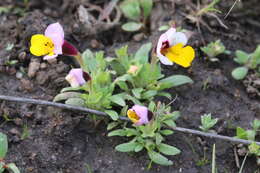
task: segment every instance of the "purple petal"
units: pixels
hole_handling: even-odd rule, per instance
[[[82,85],[86,83],[86,82],[83,76],[83,70],[80,68],[76,68],[78,69],[71,69],[69,73],[69,75],[73,77],[74,79],[75,77],[75,81],[79,84],[77,85]]]
[[[141,125],[149,123],[148,116],[148,111],[147,107],[142,106],[138,105],[134,105],[132,108],[139,117],[140,118],[138,122],[134,124],[137,125]]]
[[[62,26],[58,23],[52,23],[54,24],[50,24],[46,29],[45,32],[45,36],[51,38],[52,42],[53,40],[54,46],[54,52],[57,54],[62,54],[62,47],[64,40],[64,32]]]

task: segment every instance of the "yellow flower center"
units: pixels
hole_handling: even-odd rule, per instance
[[[127,111],[128,118],[134,123],[138,122],[140,118],[139,117],[135,112],[136,111],[134,111],[130,109]]]
[[[54,44],[52,40],[48,37],[45,36],[41,34],[35,34],[37,35],[33,35],[31,39],[31,44],[30,51],[33,55],[37,56],[50,55],[48,56],[54,55]]]
[[[168,58],[171,61],[184,67],[188,67],[192,64],[191,63],[195,57],[195,53],[194,49],[190,46],[183,47],[183,44],[181,43],[179,43],[169,48],[167,48],[162,50],[162,54]]]

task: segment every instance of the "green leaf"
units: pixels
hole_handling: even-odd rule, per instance
[[[140,152],[144,147],[142,144],[138,143],[135,148],[134,151],[136,152]]]
[[[120,122],[112,122],[107,125],[107,130],[111,130],[120,124],[118,123]]]
[[[258,45],[256,49],[253,53],[250,61],[250,68],[253,69],[257,68],[257,67],[260,63],[260,45]]]
[[[155,96],[156,96],[157,92],[156,90],[149,90],[145,92],[144,92],[141,97],[144,99],[150,99]]]
[[[243,65],[247,63],[249,59],[250,55],[247,53],[243,51],[239,50],[238,50],[235,52],[236,58],[233,60],[242,65]]]
[[[0,132],[0,159],[4,159],[8,150],[8,143],[7,136],[3,133]]]
[[[123,129],[119,129],[112,131],[108,133],[108,137],[117,136],[126,136],[126,131]]]
[[[260,120],[256,119],[254,119],[252,126],[255,131],[258,131],[260,127]]]
[[[110,99],[112,102],[117,104],[123,107],[126,105],[125,101],[122,94],[115,94],[117,95],[112,95],[110,98]]]
[[[159,153],[158,153],[154,151],[149,151],[148,154],[151,160],[156,163],[161,165],[168,166],[173,165],[173,162],[169,160],[165,157]]]
[[[68,87],[64,88],[59,92],[63,93],[69,91],[75,91],[84,90],[86,89],[82,86],[80,87]]]
[[[158,83],[160,87],[159,89],[161,90],[173,87],[175,87],[186,84],[191,83],[193,83],[193,80],[187,76],[183,75],[173,75],[171,76],[166,78],[159,81]]]
[[[132,32],[140,30],[143,25],[142,23],[131,22],[127,22],[129,23],[126,23],[122,25],[122,29],[125,31]]]
[[[66,93],[61,93],[55,96],[53,100],[55,102],[66,100],[70,98],[80,98],[81,94],[82,93],[74,92],[64,92]]]
[[[247,135],[247,139],[253,141],[255,140],[256,132],[253,130],[247,130],[246,133]]]
[[[164,135],[169,135],[173,134],[173,131],[171,130],[161,130],[160,133]]]
[[[260,146],[258,145],[254,142],[252,143],[248,146],[248,148],[250,153],[253,154],[258,155],[260,152]]]
[[[146,18],[150,15],[153,5],[153,0],[139,0],[141,8],[142,8],[142,10],[144,18]]]
[[[143,45],[142,45],[136,53],[134,58],[139,62],[142,64],[148,63],[149,58],[149,54],[151,50],[152,46],[152,43],[147,43]]]
[[[65,104],[77,106],[84,106],[85,105],[85,101],[83,99],[79,98],[70,98],[66,100],[65,103]]]
[[[148,109],[152,112],[154,112],[156,107],[156,105],[154,101],[151,101],[149,104]]]
[[[126,83],[127,82],[121,81],[117,81],[116,83],[120,88],[121,89],[125,91],[128,91],[129,89]]]
[[[157,146],[157,149],[162,153],[166,155],[175,155],[180,154],[181,151],[177,148],[166,144],[161,143],[161,144]]]
[[[105,110],[105,114],[106,112],[110,117],[111,119],[115,121],[118,120],[119,116],[117,112],[112,110]]]
[[[162,142],[164,138],[163,137],[160,133],[156,133],[155,136],[156,141],[156,145],[158,145]]]
[[[139,134],[139,133],[136,129],[130,128],[125,128],[126,134],[127,137],[134,136],[138,136]]]
[[[141,94],[144,89],[142,88],[134,88],[136,89],[132,89],[132,92],[134,96],[138,99],[142,98],[141,97]]]
[[[237,80],[241,80],[244,79],[248,72],[248,68],[244,67],[237,67],[239,68],[235,68],[232,72],[232,77]]]
[[[162,96],[167,98],[170,99],[172,98],[171,94],[167,92],[159,92],[158,91],[157,96]]]
[[[139,21],[141,16],[141,13],[139,1],[133,0],[125,0],[124,2],[120,4],[120,7],[122,11],[125,16],[126,17],[133,20]]]
[[[246,130],[240,127],[237,127],[236,130],[236,137],[240,139],[244,139],[247,140],[247,134]]]
[[[164,123],[168,126],[174,128],[176,127],[176,125],[174,121],[170,119],[168,120],[163,121],[163,123]]]
[[[136,146],[137,148],[138,143],[134,142],[131,141],[131,142],[121,144],[116,146],[115,149],[120,152],[128,152],[135,151]]]
[[[15,173],[20,173],[19,169],[17,167],[14,163],[11,163],[6,166],[9,168],[7,168],[10,172]]]
[[[174,111],[174,112],[167,114],[163,116],[163,120],[169,120],[170,119],[175,121],[176,120],[180,117],[180,111]]]

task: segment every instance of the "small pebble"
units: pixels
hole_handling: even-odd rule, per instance
[[[47,68],[47,64],[45,63],[41,63],[40,68],[42,69],[46,69]]]
[[[139,34],[135,34],[133,37],[134,40],[138,42],[142,40],[144,38],[144,34],[142,33],[137,33]]]
[[[18,71],[16,74],[16,78],[18,79],[22,79],[23,75],[24,74]]]
[[[40,68],[40,62],[37,61],[39,60],[33,59],[32,59],[29,65],[28,72],[28,77],[32,78],[35,77],[36,73]]]

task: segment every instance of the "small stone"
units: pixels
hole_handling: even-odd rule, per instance
[[[14,121],[15,124],[20,126],[20,125],[24,124],[23,123],[22,119],[18,118],[15,118]]]
[[[47,68],[47,64],[45,63],[41,63],[40,68],[42,69],[46,69]]]
[[[30,81],[30,80],[25,79],[21,79],[21,87],[20,85],[21,89],[29,91],[32,91],[33,87],[33,85]]]
[[[90,43],[91,47],[94,48],[99,48],[100,47],[100,43],[95,39],[92,39]]]
[[[144,38],[144,34],[142,33],[137,33],[139,34],[135,34],[133,37],[134,40],[138,42],[142,40]]]
[[[28,76],[31,78],[35,77],[36,73],[40,68],[40,62],[39,62],[35,59],[34,59],[30,62],[28,70]]]
[[[39,71],[41,72],[37,72],[37,75],[36,80],[38,84],[42,85],[48,81],[49,77],[49,75],[47,75],[45,71]]]
[[[49,59],[46,61],[50,64],[57,64],[57,59],[55,58],[51,59]]]
[[[8,68],[8,72],[11,76],[12,75],[16,74],[16,70],[15,67],[12,67]]]
[[[16,77],[17,79],[21,79],[23,77],[23,73],[19,72],[16,72]]]
[[[16,135],[20,135],[20,133],[16,128],[12,128],[10,131],[11,134]]]
[[[245,156],[248,151],[244,146],[243,148],[239,148],[237,151],[238,155],[241,156]]]

